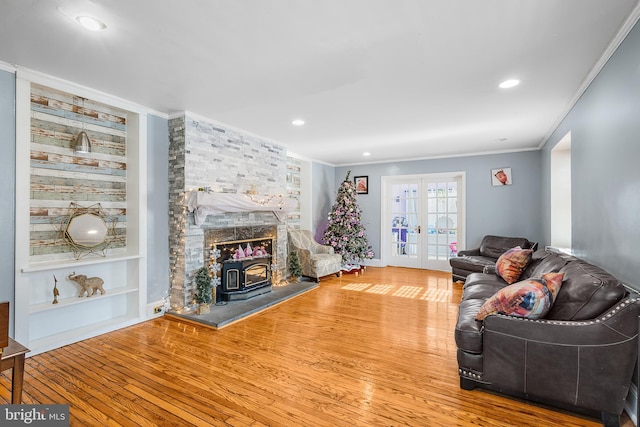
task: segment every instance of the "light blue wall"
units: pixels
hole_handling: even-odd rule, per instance
[[[485,234],[521,235],[537,241],[543,246],[550,241],[550,150],[570,129],[572,133],[573,247],[580,256],[606,269],[625,282],[640,288],[640,264],[636,259],[636,247],[640,239],[640,230],[636,219],[640,210],[640,110],[640,31],[637,25],[541,151],[353,166],[336,168],[312,162],[312,226],[319,242],[326,227],[326,216],[335,200],[337,188],[349,169],[352,175],[369,175],[369,194],[359,196],[358,201],[363,210],[363,221],[377,258],[380,253],[380,185],[382,176],[466,171],[467,195],[466,221],[467,247],[475,247]],[[148,129],[150,144],[148,150],[148,234],[149,240],[148,301],[160,300],[168,288],[168,274],[167,163],[168,132],[166,119],[149,116]],[[0,300],[9,300],[13,305],[14,285],[15,172],[15,74],[0,70],[0,138],[4,155],[0,157],[0,178],[3,182],[0,212],[0,230],[5,242],[0,247],[0,268],[4,279],[0,285]],[[491,187],[489,171],[498,167],[512,167],[513,185],[506,187]]]
[[[148,135],[147,158],[147,240],[148,244],[147,249],[148,260],[147,269],[147,301],[150,303],[158,301],[165,297],[169,289],[169,217],[168,158],[169,137],[168,132],[168,120],[149,114],[147,129]]]
[[[347,171],[351,171],[350,177],[365,175],[369,177],[369,185],[368,194],[358,196],[358,202],[362,210],[362,220],[367,232],[368,239],[375,253],[375,258],[380,258],[381,202],[381,181],[383,176],[387,176],[455,172],[466,172],[466,248],[477,247],[485,234],[526,237],[534,241],[541,241],[543,234],[540,221],[541,179],[541,158],[540,151],[525,152],[440,159],[422,160],[342,167],[336,168],[334,198],[337,191],[337,186],[344,181]],[[513,184],[509,186],[494,187],[491,183],[491,169],[511,167]]]
[[[550,151],[567,132],[571,130],[572,204],[572,246],[577,255],[607,270],[620,280],[640,289],[640,263],[638,259],[638,246],[640,239],[640,26],[637,24],[551,137],[543,150],[543,205],[545,214],[542,222],[547,241],[550,235],[550,217],[549,213],[551,183],[549,178],[550,160]]]
[[[312,188],[311,192],[312,196],[312,232],[318,242],[322,242],[322,235],[326,229],[328,224],[327,218],[334,201],[337,188],[335,181],[335,168],[324,164],[312,162]]]
[[[2,236],[2,243],[0,247],[0,270],[2,277],[0,284],[0,301],[9,301],[11,310],[10,321],[10,333],[13,337],[13,325],[15,277],[14,265],[15,255],[14,249],[15,245],[15,175],[16,171],[15,158],[16,137],[15,120],[15,74],[0,70],[0,145],[2,149],[2,156],[0,156],[0,181],[2,185],[0,189],[0,198],[2,202],[0,208],[0,236]]]

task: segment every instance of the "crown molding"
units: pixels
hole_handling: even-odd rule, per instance
[[[168,114],[154,110],[122,98],[63,79],[23,67],[19,66],[11,66],[13,71],[18,78],[57,89],[82,97],[110,105],[142,115],[152,115],[167,119]],[[0,68],[5,64],[0,61]]]
[[[640,2],[638,2],[607,47],[602,55],[589,72],[577,90],[574,95],[556,121],[542,139],[538,149],[541,149],[548,141],[551,136],[557,129],[592,83],[605,66],[636,24],[640,18]]]
[[[0,61],[0,70],[6,71],[12,73],[16,73],[16,66],[13,65],[2,61]]]

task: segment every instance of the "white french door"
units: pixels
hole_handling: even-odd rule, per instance
[[[463,226],[464,222],[464,173],[451,173],[383,178],[384,191],[383,210],[384,214],[382,236],[384,262],[388,265],[449,271],[450,267],[448,260],[450,256],[464,240]]]
[[[419,224],[420,208],[420,181],[415,179],[394,179],[387,182],[386,201],[387,220],[383,222],[383,236],[390,237],[389,245],[385,245],[388,252],[390,265],[407,267],[420,268],[420,256],[419,245],[420,231]]]

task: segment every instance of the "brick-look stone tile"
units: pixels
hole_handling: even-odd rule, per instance
[[[273,227],[277,230],[277,238],[274,244],[274,256],[278,263],[278,269],[282,278],[286,273],[286,223],[280,223],[273,213],[267,212],[235,213],[209,215],[202,226],[195,225],[193,215],[186,213],[184,205],[184,192],[207,187],[213,192],[244,193],[254,190],[260,194],[287,194],[287,153],[284,147],[236,130],[191,117],[187,115],[169,119],[169,130],[170,236],[171,286],[170,299],[173,307],[182,308],[191,304],[194,290],[193,277],[195,271],[202,266],[209,255],[205,245],[205,230],[226,229],[217,235],[234,235],[236,241]]]

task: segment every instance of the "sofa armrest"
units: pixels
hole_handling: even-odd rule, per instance
[[[334,253],[334,249],[332,246],[328,245],[324,245],[319,243],[312,239],[309,243],[309,248],[308,248],[312,254],[332,254]]]
[[[480,249],[478,248],[473,248],[475,249],[461,250],[457,252],[459,253],[457,253],[459,257],[464,256],[480,256]]]
[[[316,253],[310,250],[297,247],[293,247],[295,248],[292,248],[292,252],[296,252],[300,261],[302,262],[302,260],[307,260],[311,259],[311,255]]]
[[[486,274],[496,274],[496,266],[494,265],[488,265],[483,268],[483,273]]]
[[[635,366],[638,350],[638,317],[640,313],[640,301],[636,294],[616,304],[609,310],[595,319],[583,321],[532,320],[502,315],[490,315],[484,321],[483,341],[484,365],[483,380],[508,390],[526,394],[541,400],[549,400],[611,413],[621,413]]]
[[[320,254],[334,254],[334,252],[335,252],[333,247],[328,245],[322,245],[318,244],[315,249],[316,249],[315,253]]]

